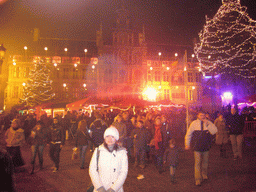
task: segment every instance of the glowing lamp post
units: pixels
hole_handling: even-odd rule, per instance
[[[44,49],[46,53],[46,57],[47,55],[48,48],[46,46]]]
[[[27,51],[28,47],[26,46],[24,46],[25,54],[25,59],[27,62]]]
[[[63,83],[64,90],[65,94],[65,98],[67,98],[67,84],[65,83]]]
[[[64,48],[65,53],[66,57],[67,55],[68,48]]]

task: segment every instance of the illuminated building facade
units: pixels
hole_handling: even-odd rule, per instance
[[[94,96],[102,98],[117,99],[121,97],[126,98],[130,97],[158,101],[169,101],[179,104],[186,104],[186,97],[190,105],[201,106],[201,81],[202,77],[198,67],[195,63],[187,63],[187,71],[184,71],[185,62],[180,62],[176,59],[159,57],[151,59],[147,54],[147,48],[144,27],[141,27],[141,32],[137,32],[130,28],[130,23],[128,11],[122,8],[117,11],[117,18],[116,25],[113,29],[111,42],[104,41],[103,35],[102,24],[96,34],[96,45],[98,53],[96,57],[89,56],[86,49],[84,56],[76,57],[71,57],[67,54],[67,50],[65,56],[51,56],[48,50],[44,49],[46,52],[45,56],[29,56],[25,54],[24,56],[11,56],[8,62],[9,68],[8,81],[8,85],[5,91],[5,102],[6,110],[10,110],[12,106],[19,104],[20,100],[23,95],[23,88],[29,76],[29,73],[33,66],[35,60],[43,60],[51,71],[51,76],[53,91],[55,94],[55,100],[50,102],[61,103],[65,102],[68,103],[90,96]],[[153,92],[145,95],[148,89],[154,90],[156,94],[154,98],[149,98]],[[187,73],[187,81],[184,79]]]

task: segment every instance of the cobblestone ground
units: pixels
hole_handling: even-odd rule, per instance
[[[133,168],[133,164],[129,162],[129,171],[127,179],[124,185],[124,190],[130,192],[142,192],[155,191],[159,192],[176,191],[256,191],[256,141],[252,139],[246,139],[244,143],[244,158],[236,161],[232,159],[231,144],[228,145],[228,158],[224,159],[219,157],[218,147],[214,144],[210,152],[209,163],[209,169],[208,173],[209,179],[199,187],[194,185],[194,171],[193,167],[194,163],[193,155],[193,151],[185,151],[180,154],[180,162],[176,172],[177,180],[177,184],[171,184],[170,180],[169,171],[167,167],[165,172],[161,174],[158,173],[155,167],[152,163],[147,165],[146,169]],[[90,182],[88,171],[88,168],[84,169],[79,169],[79,160],[71,160],[72,148],[74,147],[72,141],[67,141],[61,152],[61,157],[60,170],[54,174],[51,168],[53,165],[48,156],[49,148],[47,145],[44,152],[44,169],[41,171],[37,171],[32,175],[29,174],[30,167],[30,149],[28,145],[22,146],[22,155],[27,164],[15,174],[15,178],[17,191],[49,191],[56,192],[61,191],[65,192],[76,191],[86,191],[87,186]],[[89,164],[91,153],[88,151],[87,158],[87,164]],[[138,181],[137,177],[141,173],[145,178]],[[184,147],[183,138],[179,142],[180,147]],[[38,166],[38,158],[36,162]],[[0,143],[3,143],[2,138]]]

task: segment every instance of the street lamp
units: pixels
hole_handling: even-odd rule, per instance
[[[27,51],[28,47],[26,46],[24,46],[25,54],[25,59],[27,62]]]
[[[66,89],[67,85],[66,83],[63,83],[64,90],[65,94],[65,98],[67,98],[67,87]]]
[[[67,57],[67,54],[68,48],[64,48],[64,50]]]
[[[44,47],[44,49],[46,53],[46,57],[47,57],[47,53],[48,49],[47,47]]]

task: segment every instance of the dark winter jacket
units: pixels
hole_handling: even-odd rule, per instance
[[[31,138],[31,144],[34,145],[42,145],[47,143],[48,141],[48,136],[49,132],[47,128],[45,127],[43,127],[39,130],[38,131],[36,125],[32,130],[32,132],[36,133],[35,134],[34,138]]]
[[[90,140],[90,136],[89,136],[88,132],[83,132],[79,130],[80,131],[77,131],[75,139],[76,147],[80,145],[86,146],[87,144],[88,146],[88,141]]]
[[[137,128],[133,130],[131,134],[131,138],[135,139],[134,140],[134,148],[141,149],[146,149],[146,148],[150,141],[150,134],[148,130],[144,127],[142,128]],[[136,138],[133,137],[136,135]]]
[[[98,146],[103,143],[104,139],[104,133],[107,128],[107,126],[106,122],[101,119],[96,119],[90,126],[90,130],[92,134],[91,136],[93,141],[94,141],[95,145]]]
[[[64,145],[65,141],[65,136],[64,129],[59,125],[61,124],[53,124],[50,128],[50,135],[49,133],[50,138],[50,142],[54,144],[56,143],[60,143],[60,144]]]
[[[168,147],[165,151],[164,153],[163,160],[164,161],[166,162],[166,165],[171,166],[175,166],[175,168],[178,164],[179,154],[181,151],[182,150],[178,147],[176,146],[173,148]]]
[[[231,114],[227,116],[227,125],[229,132],[230,135],[238,135],[243,134],[243,130],[244,124],[243,118],[237,113],[233,115]]]

